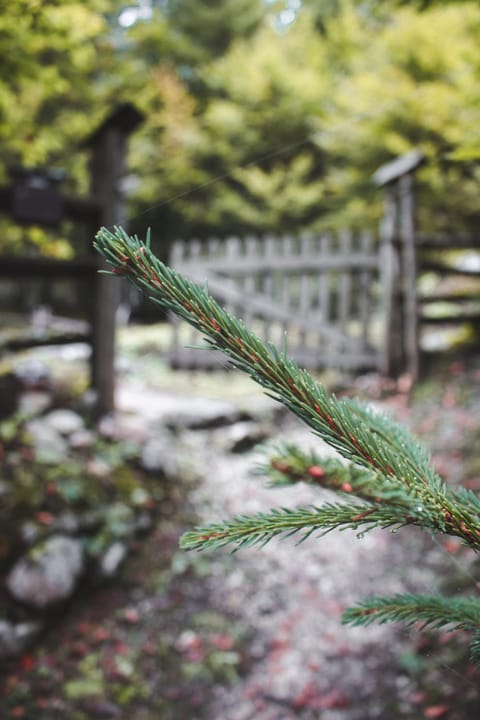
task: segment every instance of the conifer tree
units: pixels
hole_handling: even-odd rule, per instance
[[[202,61],[222,55],[234,40],[241,37],[248,37],[257,30],[265,14],[265,9],[261,0],[170,0],[166,9],[166,13],[171,25],[175,28],[183,42],[182,47],[186,61],[195,62]]]
[[[290,444],[279,446],[263,465],[262,472],[274,484],[290,484],[301,480],[339,491],[339,501],[291,509],[283,508],[236,518],[193,529],[182,537],[181,545],[185,550],[263,545],[278,536],[298,536],[302,541],[313,535],[320,537],[336,528],[349,528],[364,533],[374,528],[398,528],[417,526],[429,532],[458,537],[475,552],[480,551],[480,499],[469,490],[448,488],[432,466],[428,454],[404,428],[386,417],[378,416],[351,399],[337,399],[287,356],[287,352],[261,340],[240,321],[221,308],[209,293],[159,261],[150,249],[150,232],[145,243],[116,227],[113,233],[104,228],[97,233],[95,247],[112,267],[112,273],[126,277],[155,302],[188,322],[205,336],[208,348],[223,351],[234,368],[244,371],[272,397],[282,403],[343,457],[347,463],[304,452]],[[420,622],[424,626],[464,629],[472,632],[471,656],[480,665],[480,601],[476,598],[462,598],[408,594],[397,594],[390,597],[373,597],[346,611],[342,622],[357,625],[400,621],[409,625]]]

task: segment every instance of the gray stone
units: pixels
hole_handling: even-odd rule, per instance
[[[47,415],[43,419],[45,423],[59,434],[68,436],[77,431],[83,430],[85,424],[83,418],[77,413],[69,409],[57,409],[52,411]]]
[[[228,402],[214,399],[200,398],[189,398],[186,404],[172,409],[169,413],[165,415],[163,420],[165,424],[171,427],[182,429],[203,429],[216,428],[230,425],[243,419],[244,415],[236,405]]]
[[[56,463],[65,459],[68,453],[68,446],[64,438],[52,427],[41,418],[36,418],[26,423],[25,430],[33,448],[35,459],[39,462],[52,463]]]
[[[233,453],[240,453],[245,452],[251,449],[256,445],[266,440],[270,434],[267,429],[253,422],[243,422],[232,425],[226,432],[226,449]]]
[[[79,521],[74,513],[66,511],[56,517],[54,522],[53,527],[56,533],[72,535],[77,533],[79,530]]]
[[[119,706],[108,701],[97,698],[86,698],[81,704],[83,710],[87,713],[89,718],[103,718],[108,719],[121,717],[122,712]]]
[[[88,449],[88,448],[92,447],[95,441],[95,434],[87,429],[80,429],[75,431],[70,435],[69,440],[70,447],[76,450]]]
[[[245,413],[234,404],[220,399],[190,396],[185,396],[153,390],[148,391],[135,387],[124,387],[119,387],[117,402],[118,409],[122,412],[141,414],[147,420],[157,426],[168,426],[180,429],[202,429],[218,427],[231,424],[245,418]]]
[[[114,577],[118,572],[121,565],[125,560],[127,553],[127,548],[125,544],[119,541],[116,541],[108,547],[104,554],[100,558],[98,566],[98,575],[103,579],[109,579]]]
[[[81,541],[60,535],[55,535],[40,544],[33,547],[28,554],[19,560],[8,575],[7,582],[8,590],[15,599],[30,606],[40,609],[52,606],[70,597],[80,576],[84,569],[84,553]]]
[[[135,520],[134,525],[135,534],[140,535],[146,534],[152,529],[153,523],[153,519],[151,514],[145,511],[146,512],[141,512]]]
[[[30,392],[25,392],[20,396],[18,404],[18,410],[23,416],[30,417],[41,414],[46,411],[52,402],[52,394],[46,391],[28,391]]]
[[[89,510],[81,514],[76,516],[79,531],[89,534],[99,529],[104,521],[106,512],[105,509],[96,509],[92,510]]]
[[[49,389],[51,385],[51,373],[47,365],[39,360],[31,359],[17,365],[14,372],[26,389]]]
[[[116,417],[112,414],[108,414],[101,417],[98,422],[97,429],[100,435],[108,439],[116,439],[118,434],[118,421]]]
[[[22,539],[29,547],[39,540],[41,534],[41,530],[38,525],[38,524],[30,520],[26,520],[21,526],[21,531],[20,529]]]
[[[270,397],[265,395],[256,395],[241,399],[239,402],[240,407],[248,419],[257,421],[274,423],[280,420],[289,414],[288,409],[277,401]]]
[[[14,654],[16,649],[16,644],[14,626],[10,623],[4,620],[0,620],[0,657],[8,656]]]
[[[156,473],[160,473],[167,477],[173,477],[178,475],[178,466],[175,437],[167,431],[163,430],[158,430],[155,435],[148,440],[143,447],[140,454],[140,463],[141,467],[149,472]]]
[[[5,620],[0,620],[0,658],[13,656],[23,652],[35,637],[40,633],[43,628],[43,624],[39,621],[19,623],[15,625]]]

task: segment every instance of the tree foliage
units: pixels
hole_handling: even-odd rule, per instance
[[[100,58],[109,51],[107,14],[115,6],[113,0],[88,0],[84,2],[73,0],[58,0],[52,4],[33,0],[18,0],[9,3],[4,1],[0,17],[0,51],[2,58],[2,72],[0,80],[0,173],[4,182],[8,165],[20,163],[30,165],[64,163],[76,142],[88,133],[95,117],[100,117],[102,111],[101,100],[91,82],[97,77]]]
[[[477,219],[480,142],[480,46],[480,8],[476,2],[389,2],[346,0],[265,3],[258,0],[172,0],[167,3],[152,3],[152,13],[125,27],[117,21],[128,4],[121,0],[58,0],[54,4],[23,0],[5,5],[0,20],[0,48],[5,61],[0,86],[0,177],[5,182],[7,166],[18,164],[65,165],[76,188],[86,190],[85,164],[76,148],[115,101],[134,100],[147,118],[132,140],[130,157],[133,227],[140,231],[149,223],[162,227],[166,244],[172,237],[315,228],[323,224],[364,224],[378,221],[382,199],[369,180],[377,166],[417,146],[429,159],[419,176],[421,221],[427,231],[439,227],[471,229]]]

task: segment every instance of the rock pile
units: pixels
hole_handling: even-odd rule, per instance
[[[13,531],[15,541],[5,533],[5,540],[16,548],[8,571],[1,580],[7,594],[6,610],[0,614],[0,657],[22,652],[63,604],[85,583],[110,581],[117,576],[132,544],[153,527],[156,517],[161,522],[162,485],[178,477],[195,475],[192,448],[200,443],[215,444],[220,454],[241,453],[272,434],[276,405],[267,401],[256,405],[250,413],[229,402],[204,398],[183,398],[170,393],[129,389],[119,393],[117,413],[95,421],[69,407],[59,407],[52,381],[42,372],[42,383],[37,386],[28,380],[16,397],[17,412],[0,424],[0,446],[9,468],[9,481],[0,479],[0,490],[11,517],[16,511],[15,492],[22,492],[22,503],[31,502],[31,509],[21,517]],[[20,468],[28,473],[24,487],[14,479]]]

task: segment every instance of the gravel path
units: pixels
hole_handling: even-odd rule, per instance
[[[375,626],[369,629],[345,627],[340,624],[341,612],[348,606],[373,593],[392,593],[404,591],[431,591],[435,583],[433,571],[438,548],[432,546],[427,551],[423,535],[414,532],[394,534],[383,531],[372,531],[359,540],[351,531],[331,533],[320,540],[312,538],[297,547],[294,540],[274,541],[262,549],[245,549],[236,554],[226,571],[220,553],[208,581],[211,597],[229,612],[242,620],[249,629],[251,666],[247,676],[228,688],[217,687],[208,717],[212,720],[281,720],[291,718],[334,720],[361,720],[385,717],[386,703],[395,699],[396,706],[415,692],[414,682],[405,674],[399,676],[393,665],[408,634],[392,626]],[[238,456],[220,454],[216,445],[216,433],[191,433],[189,439],[202,478],[192,499],[202,522],[265,510],[275,506],[291,507],[316,503],[333,494],[301,484],[288,488],[270,489],[250,472],[259,458],[254,453]],[[282,435],[306,447],[318,447],[319,441],[292,420]]]

